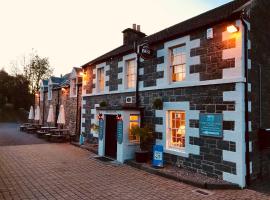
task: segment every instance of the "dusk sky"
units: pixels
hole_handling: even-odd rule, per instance
[[[230,2],[232,0],[132,0],[28,0],[0,0],[0,24],[1,28],[0,39],[0,67],[10,72],[10,63],[21,59],[23,55],[28,56],[34,48],[41,57],[49,57],[50,65],[55,69],[53,74],[58,75],[67,73],[71,71],[72,67],[78,67],[95,58],[121,45],[122,45],[122,31],[126,28],[131,28],[133,23],[141,25],[141,31],[149,35],[223,4]]]

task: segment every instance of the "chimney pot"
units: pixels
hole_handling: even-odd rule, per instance
[[[136,30],[136,24],[133,24],[133,29]]]
[[[140,25],[137,25],[137,31],[141,32],[140,31]]]

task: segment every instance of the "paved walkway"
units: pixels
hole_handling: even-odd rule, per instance
[[[17,145],[37,144],[47,143],[45,142],[47,141],[37,138],[35,135],[29,134],[22,132],[19,131],[19,126],[18,124],[4,123],[0,123],[0,146]]]
[[[141,171],[125,165],[119,165],[115,163],[106,163],[99,161],[94,158],[95,154],[89,152],[68,144],[53,144],[48,143],[44,144],[7,146],[0,146],[0,200],[15,199],[68,199],[72,200],[81,199],[93,199],[97,200],[101,199],[116,200],[134,199],[138,200],[142,199],[147,200],[166,200],[185,200],[206,199],[210,200],[219,199],[225,200],[240,199],[252,199],[265,200],[270,198],[260,193],[250,190],[221,190],[205,191],[211,193],[207,195],[195,192],[198,188],[183,184]]]

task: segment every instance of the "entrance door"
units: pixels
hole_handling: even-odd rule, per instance
[[[117,148],[117,122],[116,115],[105,115],[106,117],[105,138],[105,156],[111,157],[112,158],[116,158]]]

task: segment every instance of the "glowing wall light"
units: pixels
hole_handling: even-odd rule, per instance
[[[234,25],[229,25],[228,27],[227,25],[227,30],[229,33],[233,33],[238,32],[239,29],[237,29],[239,28]]]

